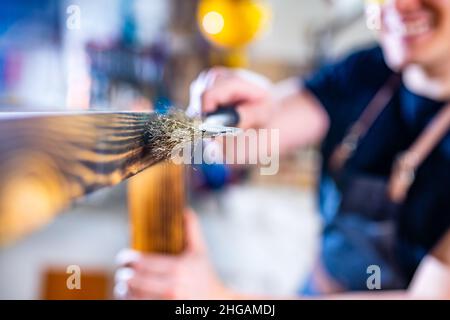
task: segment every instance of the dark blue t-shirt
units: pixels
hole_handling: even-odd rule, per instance
[[[331,153],[342,140],[350,126],[356,121],[376,93],[393,73],[385,63],[381,49],[377,47],[355,53],[338,63],[324,67],[305,81],[305,87],[316,96],[326,110],[331,120],[330,128],[321,148],[323,163],[319,186],[320,209],[326,226],[336,219],[341,195],[328,170],[328,164]],[[399,257],[403,273],[409,281],[423,257],[438,241],[450,227],[450,133],[445,138],[418,170],[414,183],[402,208],[397,222]],[[445,103],[418,96],[402,85],[396,92],[392,100],[365,136],[353,157],[348,162],[347,166],[352,172],[389,177],[395,157],[411,145]]]

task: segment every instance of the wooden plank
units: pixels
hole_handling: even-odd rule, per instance
[[[75,199],[100,188],[114,185],[152,165],[161,160],[160,155],[154,154],[146,136],[146,126],[150,125],[156,118],[153,113],[121,113],[88,112],[84,113],[56,114],[3,114],[0,118],[0,246],[45,224]]]
[[[185,241],[183,215],[185,208],[185,187],[184,176],[185,174],[183,165],[176,165],[170,162],[164,161],[154,166],[131,178],[128,187],[128,201],[131,225],[131,247],[136,250],[143,252],[178,254],[184,250]]]

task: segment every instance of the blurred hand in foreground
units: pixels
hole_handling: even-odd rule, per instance
[[[228,299],[228,293],[217,276],[208,258],[206,246],[202,236],[198,219],[193,212],[189,211],[185,215],[186,234],[187,240],[185,252],[180,255],[148,254],[142,253],[129,249],[125,249],[118,254],[117,259],[119,266],[115,276],[115,285],[114,292],[117,299],[142,299],[146,300],[155,299],[194,299]]]

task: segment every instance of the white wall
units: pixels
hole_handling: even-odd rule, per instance
[[[272,10],[272,20],[269,29],[263,34],[261,38],[252,45],[250,50],[252,58],[261,59],[270,59],[288,62],[294,64],[304,64],[308,62],[313,52],[313,47],[310,38],[314,31],[328,23],[335,17],[344,17],[352,14],[356,10],[361,10],[362,1],[358,0],[337,0],[336,5],[332,6],[326,5],[325,1],[319,0],[269,0]],[[339,55],[355,47],[368,42],[373,41],[373,35],[365,26],[365,20],[361,18],[347,30],[334,39],[332,46],[329,48],[331,55]]]

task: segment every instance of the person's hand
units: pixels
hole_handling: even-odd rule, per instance
[[[116,258],[120,267],[116,273],[116,282],[114,291],[117,298],[122,299],[227,299],[229,294],[218,278],[208,258],[204,241],[201,234],[199,223],[195,214],[187,211],[185,218],[187,241],[185,252],[178,256],[173,256],[157,254],[146,254],[128,249],[121,251]]]
[[[205,78],[208,83],[202,94],[201,98],[202,112],[207,113],[215,111],[218,107],[227,106],[236,106],[240,117],[240,121],[239,126],[244,129],[264,127],[273,115],[275,105],[275,101],[273,91],[274,85],[267,79],[257,74],[241,69],[213,68],[199,77],[203,82]]]

